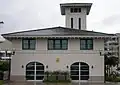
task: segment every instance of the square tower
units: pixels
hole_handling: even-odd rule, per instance
[[[65,4],[60,4],[61,10],[61,14],[63,15],[67,15],[65,16],[66,20],[66,27],[71,28],[79,29],[82,30],[86,30],[86,15],[89,15],[90,10],[92,5],[92,3],[63,3]]]

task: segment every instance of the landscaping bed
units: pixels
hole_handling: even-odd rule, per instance
[[[62,72],[64,71],[58,71],[48,72],[49,71],[45,72],[45,76],[43,82],[48,83],[48,82],[51,83],[70,83],[71,81],[69,74],[69,72],[64,72],[66,71]]]

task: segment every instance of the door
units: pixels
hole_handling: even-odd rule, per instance
[[[89,65],[83,62],[76,62],[72,64],[70,68],[70,73],[72,81],[73,80],[82,81],[80,82],[85,81],[89,79]]]
[[[36,62],[31,62],[27,64],[26,67],[26,80],[31,80],[35,81],[39,80],[43,80],[44,76],[44,65],[42,63]]]

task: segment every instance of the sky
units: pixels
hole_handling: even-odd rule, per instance
[[[110,33],[120,33],[120,0],[0,0],[0,21],[4,21],[4,24],[1,24],[0,27],[0,32],[1,34],[11,32],[13,32],[27,30],[42,28],[52,27],[61,26],[65,27],[65,16],[62,16],[60,10],[60,3],[81,3],[85,2],[89,3],[93,3],[90,13],[87,17],[87,30],[91,30],[99,32]]]

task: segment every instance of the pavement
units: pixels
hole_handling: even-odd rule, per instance
[[[119,83],[109,83],[111,82],[103,83],[49,83],[35,82],[10,82],[12,83],[7,83],[2,85],[120,85],[120,81]]]

